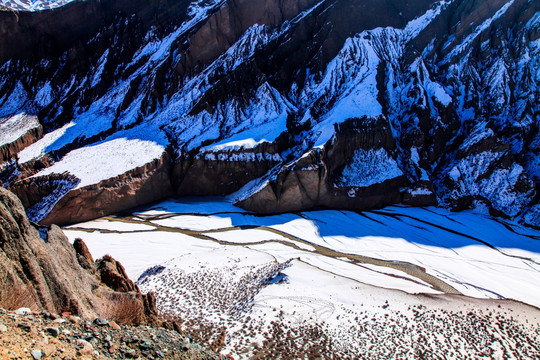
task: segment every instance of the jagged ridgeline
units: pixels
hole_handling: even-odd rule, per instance
[[[169,196],[230,194],[238,206],[262,213],[292,211],[318,207],[364,209],[399,203],[414,205],[441,205],[458,210],[475,207],[485,208],[495,215],[516,218],[530,225],[540,226],[539,186],[540,172],[540,2],[524,0],[415,0],[231,0],[227,1],[137,0],[75,1],[50,10],[34,11],[0,11],[0,119],[1,180],[21,198],[32,219],[44,223],[67,223],[85,220]],[[38,9],[20,2],[3,0],[4,7]]]

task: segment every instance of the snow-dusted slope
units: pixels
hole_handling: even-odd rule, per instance
[[[123,174],[131,170],[145,165],[153,160],[158,159],[163,155],[165,148],[154,142],[135,139],[131,140],[123,137],[121,138],[115,138],[105,142],[98,143],[74,150],[65,155],[62,160],[36,174],[37,177],[55,173],[60,174],[68,172],[81,179],[76,188],[81,188],[89,185],[96,184],[105,179],[113,178]],[[106,157],[105,161],[102,159]]]
[[[19,11],[37,11],[56,8],[62,6],[76,0],[0,0],[0,9],[3,7],[9,9]],[[83,1],[85,0],[78,0]]]
[[[465,0],[419,1],[410,6],[394,0],[391,7],[374,0],[358,3],[342,0],[330,0],[268,4],[263,0],[244,3],[217,1],[184,3],[168,13],[138,2],[135,14],[106,21],[98,32],[87,33],[83,44],[69,37],[57,43],[44,41],[39,54],[20,47],[0,68],[0,115],[37,114],[48,134],[19,155],[19,164],[10,170],[23,178],[65,170],[80,178],[80,184],[100,183],[121,172],[99,171],[113,168],[123,152],[101,157],[92,171],[70,170],[69,159],[97,148],[109,149],[121,137],[154,143],[166,150],[170,159],[168,184],[177,195],[212,195],[236,192],[240,206],[262,212],[292,211],[321,206],[358,209],[405,203],[415,205],[442,205],[458,210],[477,207],[505,217],[517,217],[537,226],[539,130],[539,2],[518,0],[468,4]],[[17,26],[33,26],[40,13],[21,17],[10,36],[30,36],[18,30]],[[155,158],[143,154],[133,162],[127,168]],[[23,192],[28,182],[13,185]],[[41,170],[55,163],[50,170]]]
[[[0,118],[0,147],[15,141],[25,134],[30,130],[40,126],[39,122],[37,118],[32,116],[28,116],[23,113],[9,118]]]

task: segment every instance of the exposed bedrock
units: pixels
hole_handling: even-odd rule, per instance
[[[36,228],[28,221],[23,206],[17,197],[0,186],[0,282],[2,286],[0,293],[0,306],[5,307],[27,306],[35,310],[43,309],[55,313],[70,312],[91,320],[100,316],[121,320],[122,307],[129,305],[135,316],[129,319],[123,318],[126,322],[162,325],[161,321],[157,318],[153,294],[144,295],[125,275],[122,266],[109,256],[94,263],[92,258],[84,255],[86,248],[83,241],[79,240],[75,249],[60,229],[54,225],[49,228]],[[107,282],[115,274],[117,283],[125,284],[121,288]],[[84,257],[86,268],[81,267],[80,260]]]
[[[317,0],[230,0],[196,32],[189,38],[189,50],[182,58],[177,67],[180,72],[184,73],[188,72],[196,66],[203,66],[221,54],[237,41],[246,30],[255,24],[266,25],[282,24],[318,2]]]
[[[200,151],[196,155],[177,160],[172,172],[172,182],[175,189],[175,194],[179,196],[193,196],[222,195],[229,194],[238,190],[249,182],[264,175],[272,168],[281,162],[279,151],[280,146],[276,143],[263,143],[251,149],[231,149]]]
[[[75,1],[58,8],[36,12],[22,12],[0,11],[0,63],[9,59],[15,59],[39,57],[51,57],[72,48],[72,60],[77,60],[77,55],[84,55],[80,51],[85,49],[79,45],[91,39],[97,33],[104,28],[114,23],[118,17],[133,14],[143,21],[146,27],[156,24],[162,25],[177,21],[182,21],[185,16],[189,0],[157,0],[153,1],[141,0],[93,0],[89,1]]]
[[[247,196],[240,198],[236,205],[246,209],[260,213],[272,213],[304,210],[309,208],[322,207],[357,210],[371,208],[378,208],[402,202],[418,205],[434,205],[436,200],[433,194],[404,192],[403,188],[412,186],[396,163],[396,147],[388,120],[382,117],[351,119],[337,126],[335,136],[321,148],[315,148],[298,160],[282,168],[247,191]],[[426,184],[432,191],[432,185],[427,180]]]
[[[26,207],[30,217],[41,224],[56,224],[61,225],[84,221],[121,211],[164,198],[173,194],[170,179],[170,158],[167,152],[164,152],[161,158],[152,161],[143,166],[136,168],[116,177],[105,180],[93,185],[77,188],[78,179],[71,175],[52,174],[44,177],[29,178],[15,184],[12,189],[22,200]]]
[[[165,152],[162,157],[114,178],[104,180],[97,184],[78,189],[72,190],[59,200],[52,210],[40,223],[44,224],[68,224],[87,220],[136,207],[140,205],[164,198],[172,194],[170,182],[170,162],[168,154]]]
[[[169,196],[220,195],[233,193],[240,206],[263,213],[302,210],[317,207],[364,209],[399,203],[421,206],[438,204],[456,210],[471,208],[489,209],[493,214],[537,224],[540,191],[539,76],[540,2],[522,0],[467,1],[409,0],[235,0],[219,1],[133,0],[90,0],[35,14],[0,12],[0,64],[0,91],[0,115],[29,114],[38,118],[47,134],[36,147],[36,157],[19,164],[12,160],[0,170],[1,180],[20,196],[33,220],[66,224],[109,214]],[[74,150],[89,150],[122,137],[167,143],[174,160],[163,158],[95,185],[79,187],[87,178],[77,179],[64,174],[31,177],[51,165],[74,174],[79,170],[58,164]],[[103,167],[119,161],[103,155]],[[123,173],[126,169],[95,180]]]

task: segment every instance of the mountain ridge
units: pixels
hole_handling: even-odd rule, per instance
[[[540,20],[539,5],[525,0],[500,1],[489,4],[459,0],[411,2],[293,1],[238,1],[185,3],[184,15],[148,20],[140,15],[119,18],[87,42],[62,53],[60,60],[27,59],[7,61],[0,69],[0,117],[9,118],[21,112],[35,112],[46,133],[43,138],[19,153],[19,160],[3,164],[2,180],[18,193],[28,191],[24,178],[35,179],[48,173],[42,168],[56,162],[55,169],[70,170],[69,158],[85,163],[84,150],[123,140],[126,152],[140,140],[157,144],[156,155],[141,156],[140,162],[149,163],[168,153],[169,179],[163,182],[174,196],[233,194],[239,205],[258,212],[280,212],[322,207],[361,209],[400,203],[420,206],[437,204],[455,209],[486,208],[495,216],[518,217],[525,223],[538,227],[538,165],[540,148],[538,86]],[[97,214],[74,218],[52,208],[61,223],[88,219]],[[99,160],[105,165],[121,159],[112,156],[108,159],[92,160],[88,167],[99,173]],[[81,157],[67,156],[82,148]],[[380,163],[378,172],[365,172]],[[146,193],[144,202],[152,200],[152,192]],[[391,168],[391,177],[380,176]],[[135,206],[144,200],[127,201]],[[141,185],[131,187],[134,195]],[[166,196],[159,192],[153,200]],[[108,182],[105,177],[96,187]]]

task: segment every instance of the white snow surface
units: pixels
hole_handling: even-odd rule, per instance
[[[369,31],[363,32],[347,40],[337,56],[328,64],[324,75],[320,81],[316,82],[312,80],[303,90],[299,100],[307,107],[302,122],[306,122],[312,118],[310,107],[316,100],[328,98],[328,92],[337,99],[330,109],[319,118],[311,119],[318,124],[312,129],[315,139],[315,146],[320,146],[326,143],[334,134],[334,125],[349,119],[364,116],[376,116],[382,114],[382,107],[377,99],[378,94],[376,77],[377,73],[377,68],[381,60],[380,47],[383,43],[381,39],[397,38],[399,31],[392,28],[380,28]],[[383,42],[386,45],[391,44],[385,51],[391,52],[395,50],[394,46],[398,41]]]
[[[201,145],[203,141],[222,139],[211,145],[201,148],[201,153],[228,150],[250,149],[264,142],[272,142],[282,133],[287,130],[286,121],[289,113],[294,112],[294,107],[275,89],[265,82],[258,88],[256,93],[248,103],[241,106],[237,100],[233,100],[218,104],[214,112],[210,113],[205,110],[196,115],[186,115],[175,121],[170,126],[176,135],[183,143],[187,144],[187,149],[192,149]],[[178,111],[173,104],[157,117],[163,122],[170,116],[169,111]],[[183,98],[179,100],[185,102]]]
[[[514,187],[524,172],[523,166],[515,163],[507,168],[500,168],[492,171],[490,178],[484,176],[489,167],[493,165],[504,154],[500,152],[485,151],[481,153],[474,153],[460,160],[448,171],[449,178],[457,184],[447,196],[450,198],[457,198],[465,194],[469,194],[475,196],[480,196],[489,199],[494,208],[512,216],[517,215],[519,211],[529,203],[531,194],[513,191]]]
[[[341,177],[338,181],[338,185],[345,187],[349,187],[353,186],[360,187],[366,187],[375,184],[384,182],[384,181],[402,176],[403,174],[396,161],[389,155],[385,149],[381,148],[376,150],[372,149],[368,150],[360,149],[355,150],[354,154],[343,170]]]
[[[65,134],[68,129],[75,125],[74,123],[68,123],[62,127],[44,135],[42,139],[35,143],[22,150],[18,155],[19,160],[21,164],[23,164],[34,159],[37,159],[42,156],[46,154],[46,150],[59,139]]]
[[[442,11],[456,0],[442,0],[437,3],[430,9],[424,14],[414,19],[408,23],[404,29],[404,31],[407,40],[411,40],[415,37],[429,25]]]
[[[161,157],[165,151],[165,147],[161,144],[148,140],[142,140],[138,138],[115,137],[115,138],[76,149],[65,155],[62,159],[51,166],[34,175],[36,177],[54,173],[60,174],[66,172],[70,173],[81,180],[75,189],[99,183],[101,181],[112,178],[144,165],[152,161]]]
[[[415,266],[467,296],[496,299],[511,298],[540,307],[540,235],[538,231],[469,211],[456,213],[434,208],[389,207],[382,210],[357,213],[347,211],[329,210],[267,216],[259,216],[236,208],[222,198],[202,199],[193,198],[166,201],[122,218],[110,217],[64,228],[68,239],[83,238],[95,259],[109,253],[123,264],[130,278],[138,280],[141,291],[155,291],[159,309],[168,314],[180,314],[199,323],[227,328],[227,351],[234,351],[242,341],[261,341],[257,334],[239,336],[238,331],[249,324],[269,327],[273,321],[296,324],[322,324],[334,334],[333,340],[357,343],[358,337],[350,333],[359,314],[370,319],[365,326],[378,326],[378,316],[395,322],[414,306],[453,309],[475,299],[416,297],[416,293],[441,294],[419,271],[407,271]],[[245,354],[239,358],[250,358]]]
[[[364,269],[357,273],[347,270],[356,267],[346,258],[347,254],[355,254],[390,262],[400,261],[424,267],[427,273],[447,283],[465,295],[484,298],[511,298],[540,307],[540,243],[538,231],[521,226],[513,222],[500,220],[469,211],[454,213],[442,209],[430,208],[389,207],[379,211],[367,211],[360,214],[354,212],[330,210],[268,216],[257,216],[238,209],[217,197],[207,202],[203,199],[173,200],[158,204],[135,214],[135,218],[130,218],[134,226],[121,222],[115,228],[113,219],[70,226],[64,230],[70,239],[82,236],[95,258],[109,253],[122,262],[131,278],[138,278],[145,269],[181,255],[200,256],[205,257],[212,249],[228,247],[233,251],[243,243],[269,254],[282,262],[295,257],[309,263],[315,257],[319,266],[336,275],[349,277],[381,287],[399,289],[410,292],[438,292],[423,281],[410,282],[411,275],[397,269],[377,266],[377,272],[373,272],[373,265],[364,267],[370,275],[366,277]],[[344,255],[335,257],[324,255],[309,245],[315,244]],[[169,232],[166,228],[200,232],[208,236],[207,240],[191,236],[187,233]],[[162,228],[148,232],[154,224],[160,224]],[[100,232],[104,227],[110,231]],[[223,242],[218,244],[212,238]]]
[[[0,146],[12,143],[24,135],[30,130],[36,128],[40,126],[37,116],[28,115],[24,113],[19,114],[5,118],[0,118]]]

